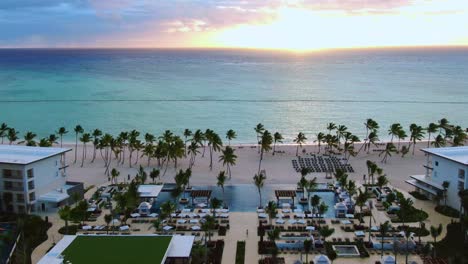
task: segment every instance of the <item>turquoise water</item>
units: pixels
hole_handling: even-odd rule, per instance
[[[183,129],[210,128],[224,134],[229,128],[237,131],[239,144],[255,142],[254,126],[261,121],[270,131],[279,131],[290,141],[300,130],[313,139],[312,134],[323,131],[327,122],[347,125],[352,131],[362,136],[365,132],[362,124],[366,118],[374,118],[386,129],[392,122],[400,122],[406,126],[413,122],[423,125],[443,117],[468,128],[468,49],[447,49],[411,50],[336,51],[310,54],[299,54],[235,50],[0,50],[0,122],[5,122],[23,132],[30,130],[44,137],[62,125],[71,129],[79,122],[87,130],[97,128],[115,134],[123,130],[136,129],[157,134],[168,128],[180,133]],[[68,140],[74,139],[70,132]]]

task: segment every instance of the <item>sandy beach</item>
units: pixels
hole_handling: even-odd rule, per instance
[[[369,155],[363,151],[355,157],[350,157],[349,162],[354,168],[355,173],[349,173],[349,177],[362,183],[363,174],[367,174],[366,160],[376,161],[379,166],[383,168],[391,184],[396,187],[404,190],[411,191],[412,187],[404,182],[410,175],[419,174],[424,174],[425,156],[419,149],[427,147],[427,142],[419,142],[416,147],[415,156],[409,153],[404,157],[395,153],[388,159],[387,163],[380,163],[382,157],[378,156],[379,152],[371,150]],[[276,150],[280,152],[272,156],[272,152],[265,153],[261,168],[266,171],[267,177],[266,184],[296,184],[300,176],[293,168],[291,160],[296,158],[296,145],[277,145]],[[78,144],[78,161],[74,163],[74,150],[67,153],[67,162],[70,166],[67,172],[69,180],[85,182],[85,186],[108,183],[108,179],[104,172],[104,163],[98,152],[96,160],[91,163],[93,149],[92,145],[87,145],[87,158],[82,168],[81,166],[82,146]],[[237,159],[236,165],[232,167],[232,178],[228,180],[226,185],[233,184],[252,184],[252,177],[257,173],[260,155],[256,146],[248,145],[233,145]],[[192,171],[191,184],[198,185],[216,185],[216,177],[220,170],[226,170],[219,161],[219,152],[213,153],[213,170],[208,169],[210,160],[208,149],[206,149],[205,158],[198,154]],[[140,164],[149,172],[149,168],[158,168],[156,159],[152,159],[148,168],[146,157],[140,158],[137,165],[132,164],[132,169],[128,165],[128,153],[127,151],[124,165],[117,164],[117,160],[113,160],[110,167],[120,171],[119,182],[126,180],[127,175],[134,177]],[[176,170],[172,161],[163,177],[164,168],[161,169],[161,181],[165,183],[173,183]],[[328,182],[324,173],[311,173],[307,177],[317,177],[319,182]],[[306,145],[302,148],[308,153],[318,153],[318,145]],[[189,161],[187,157],[178,162],[178,169],[187,169]],[[74,148],[75,144],[63,144],[68,148]],[[325,153],[322,145],[320,153]],[[355,148],[359,149],[360,145],[356,144]],[[308,157],[301,152],[302,157]],[[133,164],[136,159],[134,153]]]

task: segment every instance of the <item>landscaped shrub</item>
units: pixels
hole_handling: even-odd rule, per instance
[[[68,225],[68,232],[67,229],[65,226],[61,227],[58,231],[60,234],[67,235],[76,235],[78,228],[79,230],[79,225]]]
[[[218,233],[219,236],[225,236],[227,231],[227,230],[226,226],[219,226]]]
[[[458,210],[453,208],[449,206],[441,205],[435,207],[435,211],[443,215],[450,217],[459,217],[460,214]]]
[[[413,191],[408,193],[413,196],[415,198],[421,200],[429,200],[427,196],[418,192],[419,191]]]
[[[245,241],[239,241],[237,242],[236,257],[236,264],[244,264],[245,258]]]
[[[411,207],[411,210],[410,210],[404,214],[401,214],[399,211],[395,214],[399,217],[396,219],[392,220],[392,222],[396,223],[400,223],[405,222],[403,223],[419,222],[424,220],[428,218],[428,214],[425,211]]]

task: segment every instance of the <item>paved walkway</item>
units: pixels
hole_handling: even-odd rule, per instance
[[[225,241],[225,245],[223,254],[222,263],[225,264],[235,263],[236,252],[237,246],[237,241],[246,241],[246,246],[245,263],[258,263],[258,243],[259,238],[257,235],[257,213],[242,213],[230,212],[230,229],[228,232],[226,237],[224,237]],[[246,230],[249,232],[247,237]]]

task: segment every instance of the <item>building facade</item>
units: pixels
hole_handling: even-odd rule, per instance
[[[429,148],[421,150],[427,154],[427,162],[424,166],[426,171],[425,175],[411,175],[409,180],[405,181],[409,184],[413,185],[416,190],[432,199],[439,199],[442,204],[443,204],[446,198],[447,205],[458,210],[460,207],[460,200],[458,195],[459,191],[463,190],[468,188],[467,180],[468,170],[468,147],[465,146],[461,147]],[[444,187],[444,184],[448,184],[449,185]]]
[[[39,211],[46,211],[60,206],[69,202],[71,192],[81,193],[82,198],[82,183],[66,182],[66,176],[65,153],[72,150],[61,148],[49,148],[6,145],[0,145],[0,211],[19,213],[27,213]]]

